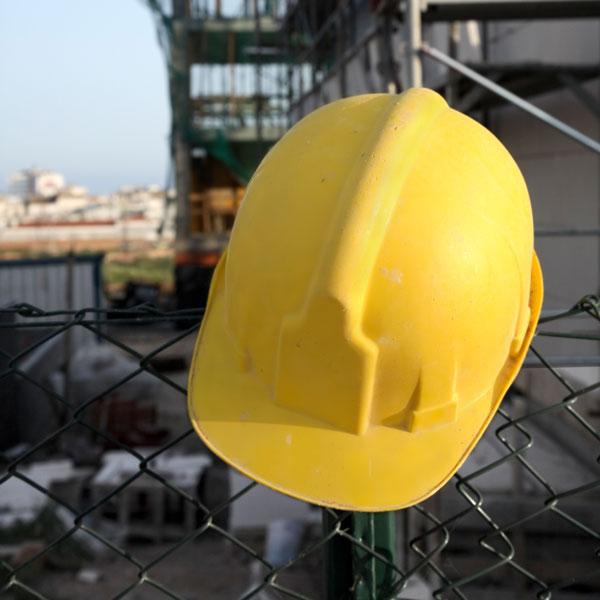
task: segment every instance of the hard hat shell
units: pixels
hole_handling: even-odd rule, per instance
[[[195,430],[214,452],[247,476],[284,493],[316,504],[361,511],[391,510],[411,506],[435,492],[454,474],[481,436],[518,371],[534,333],[542,301],[542,276],[533,248],[533,226],[528,192],[518,168],[501,143],[480,124],[449,108],[439,95],[427,89],[411,89],[400,95],[365,95],[339,100],[317,110],[296,124],[268,153],[251,180],[232,231],[231,240],[215,271],[205,316],[195,350],[189,384],[189,410]]]

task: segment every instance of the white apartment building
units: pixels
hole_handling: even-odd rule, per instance
[[[51,170],[34,168],[16,172],[8,179],[8,193],[27,199],[32,198],[36,198],[49,199],[57,196],[65,185],[65,179],[62,174]]]

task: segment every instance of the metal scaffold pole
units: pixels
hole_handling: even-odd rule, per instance
[[[504,99],[510,103],[571,138],[596,153],[600,153],[600,144],[596,141],[532,104],[523,99],[486,77],[443,52],[424,43],[420,48],[420,52],[457,72]]]
[[[406,6],[406,17],[407,37],[408,41],[407,46],[408,84],[409,87],[421,87],[423,83],[422,72],[422,67],[420,54],[421,42],[421,0],[408,0]]]
[[[261,38],[260,15],[258,4],[258,0],[253,0],[253,12],[255,29],[254,33],[255,39],[256,54],[255,63],[255,76],[256,80],[255,87],[255,100],[256,104],[255,108],[256,130],[256,145],[257,163],[262,158],[263,150],[262,104],[262,84],[261,80],[262,74],[261,56],[260,52],[261,48]]]

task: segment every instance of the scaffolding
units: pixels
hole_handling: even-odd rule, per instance
[[[432,56],[424,42],[424,27],[441,23],[446,24],[445,40],[437,36],[452,58],[456,59],[461,41],[459,22],[481,23],[480,60],[467,66],[520,97],[533,96],[563,87],[569,87],[585,105],[598,113],[597,102],[581,89],[581,83],[599,77],[599,64],[554,64],[513,62],[501,64],[491,61],[489,55],[489,23],[494,21],[591,18],[600,16],[600,3],[594,0],[573,1],[541,0],[518,2],[503,0],[442,0],[438,1],[420,0],[373,0],[367,3],[352,0],[316,2],[299,0],[287,11],[282,25],[286,38],[294,42],[290,49],[290,60],[296,73],[309,65],[311,76],[307,87],[305,77],[289,77],[290,110],[294,116],[302,116],[306,109],[333,99],[334,94],[343,97],[360,89],[364,92],[396,92],[405,88],[423,85],[423,56]],[[425,80],[426,85],[445,93],[452,106],[466,112],[491,109],[506,100],[490,90],[475,88],[471,77],[463,73],[459,78],[451,74]],[[349,77],[360,80],[358,87],[349,83]]]
[[[171,0],[170,11],[157,0],[146,0],[154,12],[168,64],[172,121],[171,141],[176,189],[176,283],[178,306],[182,308],[204,302],[213,268],[224,248],[248,181],[264,155],[283,133],[287,125],[287,91],[284,86],[285,64],[278,17],[279,4],[270,0],[243,2],[237,12],[225,14],[219,1]]]
[[[598,142],[528,102],[531,98],[562,89],[567,89],[587,112],[600,116],[599,101],[586,85],[600,76],[600,60],[567,63],[534,59],[497,60],[492,50],[494,43],[493,24],[516,21],[516,30],[534,21],[600,18],[600,3],[595,0],[533,0],[522,2],[503,0],[369,0],[296,0],[243,0],[235,13],[224,14],[220,0],[145,0],[154,12],[168,63],[172,114],[172,150],[176,188],[177,291],[181,309],[188,306],[186,298],[204,299],[213,266],[223,250],[248,181],[266,152],[288,127],[309,112],[330,101],[358,93],[395,93],[421,84],[443,93],[450,105],[491,127],[490,115],[503,106],[515,105],[597,152]]]

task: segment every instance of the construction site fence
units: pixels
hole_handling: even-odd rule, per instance
[[[118,390],[140,376],[155,378],[172,391],[165,401],[186,404],[186,387],[157,366],[157,361],[175,345],[196,337],[203,309],[163,312],[147,304],[118,312],[98,308],[46,311],[29,304],[13,304],[0,309],[0,427],[3,436],[0,457],[0,518],[3,514],[3,487],[17,480],[45,497],[45,505],[59,509],[68,517],[62,528],[46,535],[41,546],[16,560],[4,555],[0,562],[0,598],[62,598],[60,590],[45,591],[38,564],[73,539],[88,537],[134,568],[135,576],[111,598],[146,598],[149,590],[166,598],[191,598],[176,583],[154,577],[155,568],[182,548],[195,552],[197,567],[210,558],[194,548],[209,535],[245,556],[248,570],[255,564],[259,579],[238,598],[344,598],[367,599],[402,598],[536,598],[540,600],[590,598],[600,596],[600,521],[598,517],[600,436],[598,431],[600,372],[587,367],[585,380],[578,380],[576,371],[559,369],[542,349],[546,340],[569,341],[577,354],[577,344],[599,348],[600,299],[588,295],[568,310],[554,312],[541,319],[529,356],[533,369],[525,369],[524,382],[510,391],[473,456],[442,490],[425,502],[401,511],[382,513],[355,513],[315,507],[311,512],[322,511],[322,523],[306,526],[293,555],[276,565],[262,542],[231,529],[226,515],[259,484],[252,483],[211,505],[196,489],[180,485],[154,466],[160,458],[184,448],[196,436],[190,425],[144,452],[92,416],[95,410],[110,401]],[[156,493],[173,495],[196,516],[185,521],[183,533],[150,561],[141,560],[127,542],[95,528],[91,515],[122,501],[123,493],[142,477],[151,479]],[[32,463],[70,454],[65,442],[74,431],[85,432],[106,448],[126,452],[136,470],[97,497],[83,493],[70,500],[40,483],[27,470]],[[107,346],[133,361],[134,367],[91,395],[68,393],[68,386],[51,386],[47,375],[36,375],[34,356],[53,343],[59,371],[69,379],[69,358],[86,335],[89,343]],[[35,439],[6,441],[18,427],[19,408],[12,405],[18,385],[24,383],[37,393],[54,417]],[[160,344],[142,353],[126,338],[132,328],[145,333],[159,332]],[[310,591],[285,575],[305,572],[314,580]],[[90,582],[89,597],[104,597]],[[5,543],[11,541],[9,529],[0,530]],[[194,598],[207,597],[200,588]],[[189,355],[182,371],[189,368]]]

